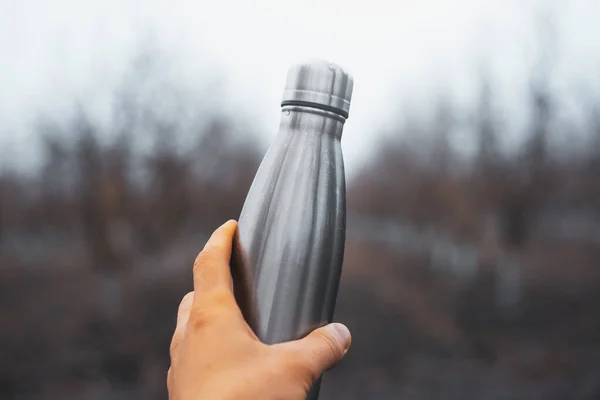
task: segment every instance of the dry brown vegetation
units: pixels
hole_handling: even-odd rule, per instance
[[[349,183],[349,224],[358,216],[410,226],[411,231],[443,236],[450,246],[434,264],[427,246],[417,252],[400,239],[377,243],[359,222],[349,229],[344,270],[336,316],[354,331],[354,345],[345,361],[325,377],[322,398],[369,399],[591,399],[600,397],[600,239],[600,191],[596,180],[600,170],[600,146],[554,152],[549,145],[550,133],[563,138],[574,133],[554,123],[553,96],[538,87],[531,91],[532,116],[524,145],[516,151],[503,152],[498,143],[503,133],[491,103],[492,92],[485,86],[471,129],[479,145],[475,158],[460,157],[450,148],[446,123],[433,124],[429,145],[392,141],[383,143],[377,157]],[[81,111],[66,125],[41,124],[38,129],[45,151],[44,167],[30,176],[6,170],[0,178],[0,399],[166,399],[164,380],[169,361],[168,348],[179,300],[191,287],[191,262],[209,234],[221,222],[237,216],[264,149],[238,139],[250,136],[224,118],[206,115],[204,121],[185,130],[195,141],[182,148],[174,143],[182,134],[180,127],[155,116],[154,110],[124,97],[115,109],[116,122],[110,133],[99,128]],[[463,279],[461,259],[445,259],[453,247],[467,245],[478,256],[471,279]],[[585,127],[592,143],[600,143],[600,118],[591,112]],[[151,150],[142,152],[136,147],[136,130],[156,140]],[[504,282],[506,265],[518,271],[517,278]],[[397,137],[414,137],[409,127],[398,126]],[[139,117],[118,117],[125,110]]]

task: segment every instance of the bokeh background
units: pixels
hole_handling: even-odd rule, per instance
[[[358,1],[254,2],[6,0],[0,2],[0,399],[164,399],[169,344],[180,298],[191,289],[191,264],[211,232],[226,219],[237,218],[255,171],[279,123],[279,101],[288,65],[305,57],[324,57],[347,67],[355,76],[355,93],[342,141],[348,178],[348,227],[345,260],[335,319],[350,326],[355,341],[346,359],[324,378],[321,399],[600,399],[600,61],[600,3],[593,1]]]

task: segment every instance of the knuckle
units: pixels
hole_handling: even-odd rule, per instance
[[[308,362],[293,363],[289,363],[288,370],[293,374],[291,375],[296,376],[302,381],[311,381],[315,379],[316,375],[314,371],[315,369],[312,362],[308,361]]]
[[[204,307],[196,307],[191,310],[188,325],[192,330],[196,330],[201,329],[207,325],[211,321],[212,313],[210,308]]]
[[[339,345],[338,342],[329,335],[322,332],[317,332],[323,344],[322,348],[315,350],[317,352],[326,354],[319,354],[319,356],[324,356],[335,361],[341,359],[343,355],[342,350]]]
[[[196,257],[193,268],[194,273],[198,272],[202,267],[208,264],[210,264],[211,260],[213,260],[213,253],[207,249],[203,249]]]
[[[289,352],[283,352],[274,365],[280,375],[281,374],[287,377],[290,377],[296,381],[306,383],[310,386],[317,377],[316,367],[316,363],[312,354],[307,354],[306,351],[299,348],[297,348]]]
[[[201,329],[213,322],[220,319],[226,315],[230,315],[230,311],[234,310],[236,306],[235,300],[232,293],[225,289],[217,288],[202,294],[198,304],[192,306],[188,321],[188,329],[196,330]]]
[[[289,360],[282,365],[288,375],[294,377],[295,380],[302,383],[304,387],[308,390],[314,381],[318,378],[319,374],[317,364],[314,359],[310,358],[303,357],[296,360]]]
[[[180,342],[178,335],[174,335],[172,341],[171,339],[170,348],[170,353],[172,359],[174,357],[172,356],[176,353],[179,346]]]
[[[234,299],[231,292],[229,290],[222,288],[216,288],[209,293],[208,297],[211,304],[216,307],[229,308],[233,305],[232,302]]]

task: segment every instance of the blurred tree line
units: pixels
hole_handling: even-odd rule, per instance
[[[591,399],[600,397],[600,268],[600,191],[596,182],[600,169],[600,110],[592,102],[585,123],[577,128],[556,118],[558,105],[544,72],[535,71],[529,93],[530,116],[522,145],[509,149],[501,144],[506,132],[490,80],[483,80],[477,106],[465,116],[447,99],[440,100],[433,116],[399,125],[368,164],[348,183],[349,225],[345,262],[336,318],[350,325],[355,342],[345,361],[325,377],[322,398],[419,399],[568,399]],[[165,377],[169,363],[168,350],[180,298],[191,289],[191,263],[210,233],[224,220],[237,217],[264,150],[231,116],[205,113],[181,123],[186,97],[175,89],[152,81],[162,70],[155,58],[143,56],[116,93],[111,126],[101,127],[80,106],[67,123],[44,119],[35,128],[44,148],[44,166],[29,176],[4,168],[0,181],[0,399],[131,399],[166,398]],[[471,156],[460,151],[453,136],[457,129],[470,132],[477,149]],[[143,91],[151,101],[141,101]]]

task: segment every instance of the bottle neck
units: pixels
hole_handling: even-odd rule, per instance
[[[280,131],[287,130],[309,132],[319,134],[330,135],[341,140],[345,118],[335,113],[310,107],[290,105],[282,107],[282,113],[280,125]]]

